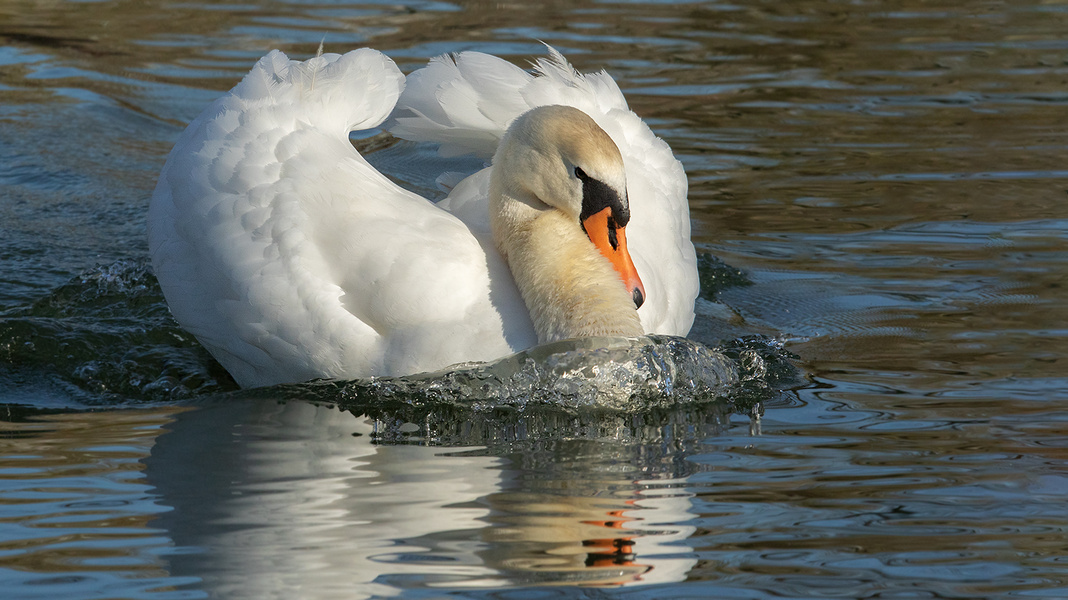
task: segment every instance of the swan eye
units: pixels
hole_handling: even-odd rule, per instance
[[[577,178],[584,181],[589,178],[587,174],[581,168],[576,166],[574,169],[574,173]]]

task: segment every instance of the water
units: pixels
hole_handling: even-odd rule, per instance
[[[511,598],[576,597],[677,598],[1067,598],[1068,379],[1065,375],[1068,154],[1068,8],[1055,2],[829,2],[458,4],[14,2],[0,4],[0,582],[11,598]],[[144,212],[162,160],[183,126],[272,47],[309,57],[324,38],[329,51],[367,45],[386,51],[407,72],[439,52],[478,49],[524,62],[552,43],[583,70],[609,69],[637,111],[674,149],[690,176],[690,202],[704,288],[691,338],[725,354],[730,370],[747,382],[681,405],[620,412],[567,405],[426,400],[406,380],[384,392],[356,384],[323,384],[241,392],[169,318],[145,262]],[[427,150],[372,138],[376,163],[399,173],[429,156]],[[430,190],[434,174],[415,172],[404,184]]]

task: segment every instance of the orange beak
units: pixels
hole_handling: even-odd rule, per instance
[[[628,252],[625,231],[625,227],[617,227],[612,215],[612,210],[609,206],[586,218],[582,224],[589,238],[599,250],[610,262],[618,273],[627,290],[634,300],[636,307],[641,307],[646,297],[644,287]]]

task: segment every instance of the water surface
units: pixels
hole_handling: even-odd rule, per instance
[[[570,2],[566,3],[94,2],[0,2],[0,585],[14,598],[466,598],[617,597],[662,598],[1067,598],[1068,379],[1065,375],[1068,259],[1068,6],[1054,2]],[[226,374],[171,321],[145,261],[144,213],[162,161],[185,124],[273,47],[297,57],[367,45],[383,50],[408,72],[438,53],[477,48],[524,63],[543,52],[540,39],[563,51],[580,70],[609,69],[635,109],[673,148],[688,171],[694,240],[702,257],[703,291],[691,339],[728,352],[740,369],[744,351],[756,352],[772,372],[748,371],[748,388],[680,406],[618,412],[541,405],[493,407],[418,403],[402,393],[379,403],[373,391],[330,384],[238,393]],[[432,150],[376,138],[356,142],[403,184],[433,194]]]

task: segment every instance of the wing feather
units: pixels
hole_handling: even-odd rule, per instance
[[[408,373],[439,368],[464,360],[496,358],[515,349],[506,340],[500,308],[491,301],[491,262],[479,240],[455,217],[393,183],[363,160],[348,140],[349,130],[378,126],[391,112],[404,84],[403,76],[389,58],[372,50],[358,50],[342,56],[326,54],[299,63],[276,51],[265,56],[242,82],[198,117],[181,136],[162,171],[149,211],[149,242],[155,271],[176,320],[195,335],[243,386],[331,377]]]
[[[614,140],[624,158],[632,218],[627,230],[629,249],[649,295],[639,314],[646,332],[686,335],[694,319],[694,303],[699,289],[695,251],[691,241],[686,176],[681,163],[675,159],[671,149],[631,110],[615,81],[604,71],[586,75],[575,70],[559,52],[550,47],[548,57],[536,60],[532,74],[500,58],[476,52],[439,56],[410,76],[388,126],[393,134],[414,141],[437,143],[445,157],[469,153],[489,160],[511,121],[533,107],[558,104],[576,107],[591,116]],[[442,202],[476,230],[480,225],[476,216],[487,212],[483,206],[473,206],[471,197],[449,198]],[[483,180],[489,175],[482,171],[471,176]],[[485,197],[474,200],[485,203]]]

